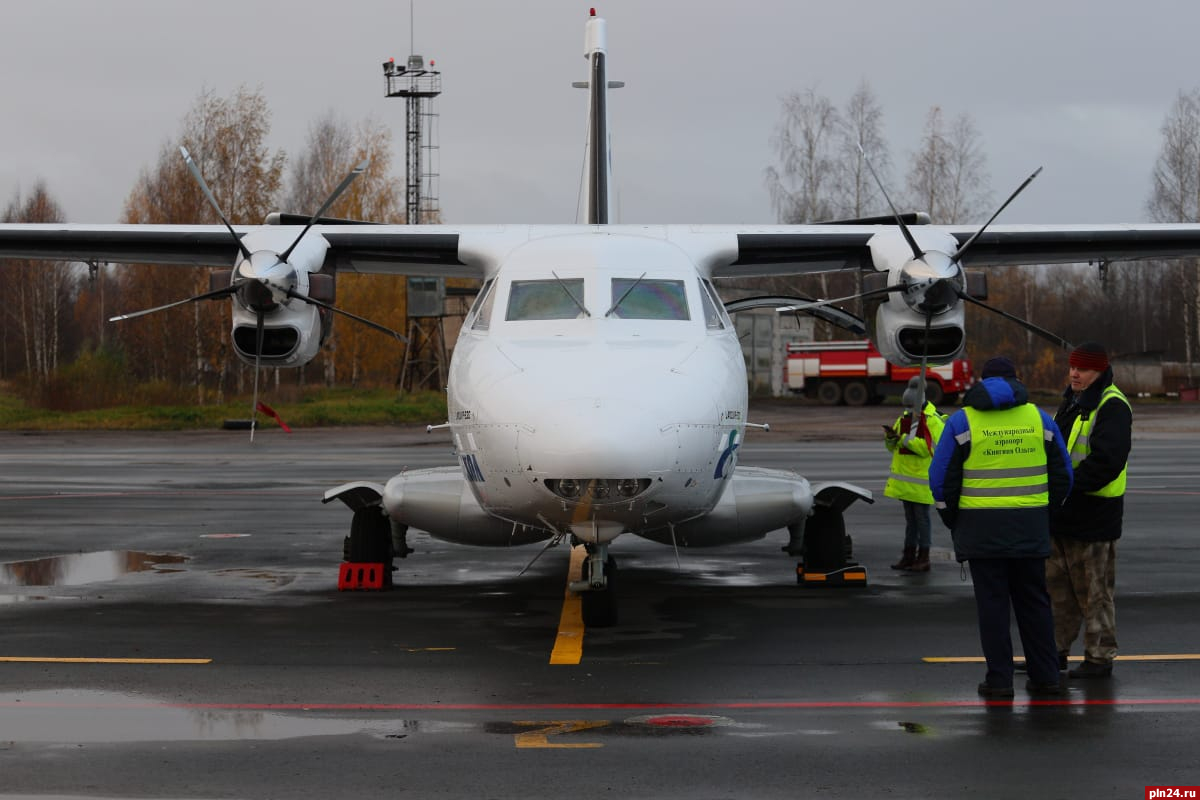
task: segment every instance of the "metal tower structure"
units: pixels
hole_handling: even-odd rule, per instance
[[[406,223],[419,224],[436,218],[438,211],[437,187],[438,171],[437,114],[434,101],[441,92],[441,73],[433,68],[433,60],[427,69],[422,55],[409,55],[406,65],[396,64],[393,58],[383,63],[386,97],[401,97],[406,99]]]
[[[441,75],[431,59],[427,69],[422,55],[412,54],[402,66],[391,59],[383,63],[386,97],[400,97],[406,99],[406,222],[411,225],[440,221],[437,191],[438,168],[437,117],[434,101],[441,92]],[[443,279],[409,278],[407,285],[407,315],[409,319],[405,351],[396,385],[403,391],[440,390],[445,387],[448,360],[444,327],[445,307],[445,283]]]

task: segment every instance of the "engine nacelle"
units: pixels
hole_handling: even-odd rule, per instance
[[[278,367],[300,367],[313,360],[331,329],[333,313],[298,299],[293,299],[264,312],[262,351],[258,362],[261,366]],[[257,314],[238,293],[232,298],[232,321],[231,338],[234,350],[240,360],[252,367],[256,362]],[[298,288],[315,299],[330,303],[334,300],[334,275],[314,274],[309,276],[308,285]],[[232,273],[228,271],[213,272],[209,284],[214,289],[229,285]]]
[[[552,532],[546,529],[521,526],[487,513],[471,491],[460,466],[409,470],[392,477],[385,486],[381,501],[391,521],[425,532],[438,539],[466,545],[505,547],[542,541],[551,537]],[[327,499],[336,492],[327,492]]]
[[[919,366],[927,349],[928,363],[934,365],[948,363],[961,356],[965,348],[965,317],[963,305],[959,301],[953,308],[934,317],[928,332],[929,341],[926,348],[926,317],[910,308],[897,298],[877,304],[878,308],[867,318],[868,334],[878,350],[890,363],[905,366]]]
[[[663,528],[635,532],[640,536],[661,543],[689,547],[719,546],[761,538],[771,531],[786,527],[806,517],[812,511],[813,497],[809,482],[793,471],[738,465],[730,479],[729,485],[711,512],[675,526],[674,530]]]
[[[318,308],[298,301],[292,301],[297,308],[280,307],[264,315],[262,351],[258,362],[261,366],[280,367],[299,367],[311,361],[319,350],[323,338],[321,334],[321,313]],[[231,336],[235,353],[244,362],[252,366],[256,363],[257,321],[255,312],[245,309],[235,300],[233,306],[233,323]]]
[[[928,347],[925,342],[927,318],[925,314],[913,308],[901,291],[868,297],[863,308],[868,335],[879,351],[890,363],[905,366],[919,366],[927,351],[928,364],[944,364],[960,357],[966,347],[964,304],[959,299],[946,300],[944,309],[934,314],[929,322]],[[904,283],[901,269],[864,274],[864,291],[870,291]]]

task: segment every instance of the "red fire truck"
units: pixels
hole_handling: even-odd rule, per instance
[[[919,373],[920,367],[901,367],[890,364],[868,340],[849,340],[799,343],[788,343],[785,367],[785,385],[792,391],[817,399],[824,405],[846,404],[856,406],[881,403],[886,396],[901,394],[910,378]],[[970,361],[959,359],[945,365],[928,367],[926,397],[936,405],[954,403],[973,382]]]

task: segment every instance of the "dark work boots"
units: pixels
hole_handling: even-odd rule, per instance
[[[893,569],[898,570],[907,570],[913,565],[916,554],[916,548],[905,547],[903,551],[901,559],[890,567]]]
[[[1080,666],[1067,672],[1069,677],[1075,679],[1106,679],[1111,677],[1112,673],[1112,662],[1104,663],[1087,660],[1085,659]]]
[[[930,548],[926,547],[922,547],[918,549],[915,559],[907,569],[910,572],[929,572],[931,568],[929,557]]]

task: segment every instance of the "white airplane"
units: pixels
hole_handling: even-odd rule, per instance
[[[217,267],[210,292],[128,317],[208,298],[230,296],[236,354],[250,365],[299,366],[314,358],[335,312],[332,289],[339,272],[477,278],[483,283],[454,350],[448,377],[448,413],[457,466],[402,472],[383,484],[362,481],[330,489],[323,500],[340,499],[353,510],[348,560],[386,563],[408,552],[405,534],[410,527],[444,540],[484,547],[568,540],[587,549],[582,579],[571,587],[581,593],[585,625],[600,626],[616,622],[615,562],[609,548],[624,534],[682,547],[711,546],[754,540],[787,528],[789,553],[802,556],[806,569],[833,573],[847,565],[843,511],[857,499],[871,501],[871,492],[846,483],[810,483],[797,472],[738,465],[739,448],[749,426],[744,358],[727,311],[786,304],[868,332],[882,353],[896,363],[942,362],[962,354],[965,303],[983,304],[969,293],[963,267],[1200,256],[1198,225],[964,227],[906,223],[900,216],[827,225],[704,226],[611,224],[605,21],[593,15],[586,25],[585,54],[590,66],[587,225],[418,226],[334,224],[321,216],[356,173],[352,173],[303,227],[280,215],[261,226],[203,225],[0,225],[0,257]],[[714,280],[833,271],[863,271],[870,300],[866,322],[824,302],[770,296],[722,304]],[[189,158],[193,173],[219,215],[218,205]]]

